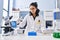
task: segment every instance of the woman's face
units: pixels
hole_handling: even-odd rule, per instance
[[[36,7],[31,5],[30,8],[30,12],[33,14],[35,14],[36,10],[37,10]]]

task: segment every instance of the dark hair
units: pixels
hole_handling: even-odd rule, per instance
[[[39,15],[40,10],[38,8],[36,11],[36,16],[40,16]],[[30,11],[30,16],[33,15]]]
[[[40,10],[36,7],[38,7],[37,2],[34,2],[29,5],[32,6],[30,5],[35,6],[35,8],[37,8],[36,12],[36,16],[39,16],[38,12],[39,14]],[[30,11],[30,15],[34,15],[31,13]]]
[[[34,2],[29,5],[32,6],[30,5],[35,6],[36,9],[38,7],[37,2]]]

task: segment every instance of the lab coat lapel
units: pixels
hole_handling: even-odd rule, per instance
[[[31,21],[34,22],[33,16],[31,16]]]

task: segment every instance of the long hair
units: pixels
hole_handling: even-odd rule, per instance
[[[39,16],[39,14],[40,10],[38,9],[37,9],[35,14],[37,15],[35,16]],[[33,15],[30,11],[30,16]]]
[[[37,2],[34,2],[29,5],[32,6],[33,6],[37,9],[35,15],[36,13],[36,16],[40,15],[38,13],[41,11],[37,8],[38,6]],[[32,13],[30,11],[30,15],[32,15]]]

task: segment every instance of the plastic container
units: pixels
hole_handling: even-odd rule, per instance
[[[60,32],[54,32],[53,35],[54,38],[60,38]]]

